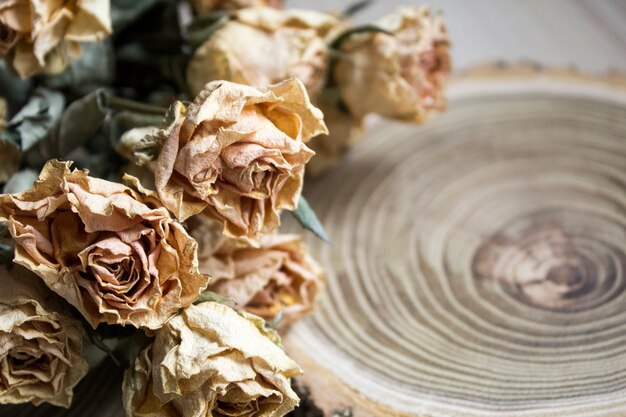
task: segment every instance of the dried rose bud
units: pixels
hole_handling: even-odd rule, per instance
[[[311,137],[326,131],[322,113],[312,106],[302,83],[295,78],[267,88],[258,88],[222,81],[209,83],[187,109],[180,104],[176,107],[174,119],[170,126],[158,133],[164,141],[155,168],[155,182],[159,197],[178,219],[183,220],[202,211],[223,223],[224,233],[230,237],[252,240],[277,228],[280,223],[279,214],[283,209],[294,210],[300,198],[305,164],[314,154],[305,144]]]
[[[261,327],[260,319],[234,310],[224,305],[212,302],[205,302],[187,308],[157,331],[154,342],[140,353],[134,363],[132,369],[126,372],[123,385],[123,398],[127,417],[154,417],[171,416],[184,417],[229,416],[246,417],[263,416],[282,417],[298,405],[299,399],[291,388],[289,379],[301,374],[301,370],[274,341],[278,338],[274,333]]]
[[[252,8],[238,11],[233,18],[209,37],[195,52],[187,68],[187,79],[189,87],[193,94],[199,93],[207,82],[215,80],[226,80],[249,85],[266,86],[294,77],[299,78],[311,96],[321,87],[326,77],[328,48],[324,39],[330,31],[338,25],[338,20],[333,16],[312,11],[290,10],[277,10],[269,8]]]
[[[199,245],[198,253],[200,270],[212,276],[213,280],[207,290],[233,300],[247,311],[270,321],[282,312],[281,324],[285,325],[298,320],[312,311],[316,297],[324,280],[323,270],[315,260],[311,258],[306,247],[298,235],[288,235],[274,234],[261,237],[256,247],[224,237],[210,220],[197,216],[189,220],[190,235],[195,238]]]
[[[110,0],[6,0],[0,4],[0,56],[4,56],[8,63],[23,79],[39,73],[59,73],[67,66],[69,58],[80,57],[80,43],[101,41],[111,33]]]
[[[431,16],[428,7],[415,8],[410,7],[401,9],[398,13],[386,17],[377,23],[377,27],[391,33],[375,32],[354,33],[339,45],[341,55],[334,69],[334,79],[338,87],[343,101],[353,115],[362,117],[369,113],[375,113],[392,118],[420,122],[430,113],[439,111],[445,108],[444,84],[450,71],[449,38],[441,16]]]
[[[46,402],[59,406],[68,407],[71,403],[74,387],[87,373],[88,367],[82,353],[83,339],[86,335],[80,322],[71,318],[62,303],[30,271],[15,265],[9,270],[0,266],[0,278],[2,285],[0,296],[0,404],[14,404],[31,402],[37,405]]]
[[[157,329],[181,308],[193,303],[208,283],[209,278],[197,271],[197,244],[170,215],[157,199],[117,183],[89,177],[84,170],[69,171],[71,163],[51,161],[46,164],[33,188],[22,193],[0,195],[0,219],[6,221],[8,229],[16,242],[15,261],[39,275],[48,287],[78,309],[94,328],[101,322]]]
[[[282,8],[283,4],[283,0],[191,0],[192,6],[198,15],[205,15],[217,11],[229,11],[255,7],[264,7],[264,6],[276,8]]]

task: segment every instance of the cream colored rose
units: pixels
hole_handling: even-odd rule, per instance
[[[291,388],[289,379],[302,373],[300,369],[271,339],[258,325],[257,320],[221,304],[210,302],[205,302],[187,308],[156,332],[154,343],[141,352],[130,370],[126,372],[123,385],[123,399],[127,417],[195,417],[218,416],[256,417],[281,417],[297,406],[299,399]]]
[[[13,404],[31,402],[37,405],[46,402],[59,406],[68,407],[71,403],[74,387],[87,372],[88,366],[82,355],[83,338],[86,336],[80,322],[69,317],[63,306],[30,271],[15,265],[9,271],[1,265],[0,276],[2,287],[0,294],[0,404]]]
[[[191,0],[192,6],[198,15],[205,15],[217,11],[228,11],[254,7],[261,7],[265,6],[277,8],[281,8],[283,5],[283,0]]]
[[[21,153],[17,146],[13,143],[0,140],[0,183],[4,183],[8,181],[11,176],[17,171],[21,157]],[[7,124],[6,117],[7,119],[7,105],[4,99],[0,98],[0,134],[3,132]]]
[[[197,271],[197,244],[169,214],[157,199],[138,192],[120,184],[89,177],[86,171],[78,170],[70,171],[70,163],[49,161],[32,189],[15,195],[6,194],[0,195],[0,219],[6,221],[8,229],[16,242],[15,262],[28,268],[41,277],[47,286],[77,308],[94,328],[101,322],[157,329],[181,308],[193,303],[208,283],[209,278]]]
[[[80,42],[96,42],[104,39],[111,33],[110,0],[6,0],[0,3],[0,56],[4,56],[8,63],[23,79],[39,73],[58,73],[66,67],[69,59],[80,56]]]
[[[415,8],[410,6],[377,22],[377,26],[391,33],[374,32],[356,33],[348,37],[339,47],[341,55],[334,69],[334,79],[338,87],[343,101],[353,115],[362,117],[369,113],[375,113],[392,118],[420,122],[429,114],[445,108],[444,84],[450,71],[449,46],[449,38],[441,16],[431,16],[428,7]]]
[[[258,88],[222,81],[209,83],[188,108],[178,104],[174,120],[169,127],[159,132],[163,143],[155,168],[155,183],[160,199],[181,221],[201,211],[223,223],[224,233],[230,237],[252,240],[277,228],[280,223],[279,214],[284,209],[292,210],[297,206],[303,182],[304,166],[314,153],[305,144],[311,137],[326,131],[322,113],[312,106],[302,83],[295,78],[267,88]]]
[[[297,235],[288,235],[274,234],[261,237],[257,247],[225,237],[215,228],[215,223],[196,216],[188,222],[190,228],[190,235],[195,238],[199,245],[199,270],[212,276],[213,280],[207,289],[232,300],[249,312],[271,321],[282,311],[281,325],[292,323],[312,311],[316,296],[320,290],[324,280],[323,270],[308,253],[308,249]]]
[[[187,67],[187,79],[189,87],[193,94],[199,93],[207,82],[215,80],[226,80],[249,85],[264,86],[276,83],[292,77],[300,78],[310,94],[314,94],[322,85],[326,77],[328,54],[328,48],[324,39],[333,28],[337,27],[339,21],[333,16],[312,11],[290,10],[278,10],[270,8],[250,8],[236,12],[233,18],[209,37],[195,52]]]

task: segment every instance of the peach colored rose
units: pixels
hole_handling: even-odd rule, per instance
[[[193,94],[199,93],[207,82],[215,80],[226,80],[249,85],[264,86],[276,83],[292,77],[299,78],[304,84],[310,94],[314,94],[324,83],[327,71],[328,49],[325,38],[332,29],[338,26],[339,22],[334,16],[311,11],[297,10],[277,10],[270,8],[251,8],[237,11],[231,19],[208,38],[195,52],[187,67],[187,79],[189,87]]]
[[[191,0],[192,6],[198,15],[205,15],[217,11],[227,11],[236,10],[254,7],[261,7],[265,6],[277,8],[281,8],[283,5],[283,0]]]
[[[9,270],[0,265],[0,279],[2,286],[0,293],[0,404],[13,404],[31,402],[37,405],[46,402],[59,406],[68,407],[71,403],[74,387],[87,372],[88,367],[83,355],[83,339],[86,335],[80,322],[70,317],[60,299],[50,293],[35,275],[22,267],[14,266]]]
[[[22,193],[0,195],[0,219],[6,221],[8,229],[16,242],[15,261],[39,275],[49,288],[61,296],[78,309],[94,328],[101,322],[112,324],[130,325],[152,329],[158,328],[181,308],[193,303],[210,279],[197,271],[197,244],[169,214],[157,199],[117,183],[89,177],[84,170],[70,171],[70,163],[49,160],[32,189]]]
[[[110,0],[6,0],[0,3],[0,56],[4,56],[8,63],[23,79],[42,72],[51,74],[60,72],[67,66],[69,59],[80,56],[80,42],[96,42],[104,39],[111,33]]]
[[[377,23],[378,27],[391,33],[374,32],[356,33],[348,37],[339,47],[341,54],[334,69],[333,75],[342,99],[349,110],[355,117],[362,117],[369,113],[375,113],[392,118],[420,122],[429,114],[445,108],[444,85],[450,71],[449,38],[441,16],[431,16],[428,7],[407,7],[392,15],[386,17]]]
[[[180,221],[202,212],[224,224],[224,233],[230,237],[252,240],[277,228],[280,223],[279,214],[284,209],[292,210],[297,206],[303,182],[304,166],[314,153],[305,144],[311,137],[326,131],[322,113],[312,106],[302,83],[295,78],[267,88],[258,88],[222,81],[209,83],[187,109],[179,103],[176,107],[174,121],[159,133],[163,143],[155,168],[155,180],[158,196]]]
[[[154,342],[140,353],[134,363],[132,370],[126,372],[123,385],[123,399],[127,417],[195,417],[218,416],[256,417],[282,417],[298,405],[299,399],[291,388],[289,379],[301,374],[301,370],[274,341],[278,337],[270,331],[259,326],[259,319],[214,302],[204,302],[187,308],[157,331]]]
[[[324,281],[323,270],[308,253],[308,249],[297,235],[284,235],[278,234],[266,235],[260,238],[257,247],[225,237],[217,229],[214,222],[208,221],[199,216],[188,221],[191,236],[195,238],[199,245],[199,270],[212,276],[213,280],[207,289],[234,301],[247,311],[271,322],[282,310],[281,326],[296,321],[312,311],[316,297]]]

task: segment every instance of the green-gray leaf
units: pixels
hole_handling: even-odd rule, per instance
[[[96,133],[104,121],[105,115],[98,102],[100,92],[96,91],[87,95],[81,99],[75,101],[69,105],[63,114],[61,121],[58,138],[58,145],[59,155],[64,156],[68,153],[81,146]]]
[[[114,70],[114,63],[113,50],[110,39],[105,41],[94,43],[84,43],[81,47],[81,57],[72,61],[66,70],[57,75],[45,77],[44,82],[46,86],[57,89],[68,88],[74,92],[81,95],[86,94],[101,86],[110,84],[113,80]]]
[[[210,291],[204,291],[199,297],[193,304],[199,304],[205,302],[215,302],[219,303],[232,304],[232,300],[228,298],[222,296],[214,292]]]
[[[59,123],[65,104],[65,97],[60,93],[44,88],[38,88],[33,94],[27,104],[11,119],[1,137],[2,140],[10,141],[16,143],[22,152],[25,152],[41,141],[47,138]]]
[[[208,39],[208,38],[232,19],[232,15],[227,12],[218,12],[212,14],[196,18],[188,27],[188,32],[185,39],[188,44],[194,48],[198,47]]]
[[[38,178],[38,172],[32,169],[27,168],[23,170],[19,171],[12,175],[10,179],[6,183],[3,189],[3,193],[7,193],[11,194],[18,193],[25,191],[31,188],[33,184]]]
[[[0,97],[4,98],[8,102],[9,110],[9,115],[13,114],[27,101],[32,85],[32,79],[22,80],[17,76],[9,72],[5,61],[0,60]]]
[[[301,196],[298,206],[292,213],[293,215],[304,228],[309,230],[325,242],[330,243],[330,240],[323,227],[312,208],[309,205],[305,198]]]

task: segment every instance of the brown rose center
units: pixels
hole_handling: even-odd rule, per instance
[[[155,268],[151,259],[158,254],[151,236],[140,235],[137,239],[130,239],[125,235],[113,235],[98,242],[87,248],[82,256],[83,270],[81,275],[84,279],[81,283],[84,288],[85,286],[95,299],[102,299],[115,307],[122,307],[129,303],[133,304],[153,281],[150,271]]]
[[[5,334],[8,338],[0,336],[4,346],[7,350],[4,355],[0,360],[0,384],[5,390],[25,385],[34,384],[51,381],[54,377],[53,371],[58,368],[58,358],[44,351],[44,346],[49,346],[51,344],[42,338],[40,347],[39,338],[28,339],[24,337],[13,334]]]
[[[20,38],[20,34],[16,31],[6,25],[0,23],[0,54],[3,55],[7,54],[15,45]]]
[[[217,417],[241,417],[254,416],[263,411],[267,403],[280,403],[280,400],[275,394],[268,397],[261,397],[251,401],[249,396],[238,386],[231,384],[226,390],[226,392],[218,396],[213,414]]]

